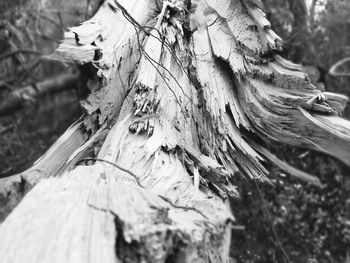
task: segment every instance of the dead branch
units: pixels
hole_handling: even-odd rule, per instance
[[[350,56],[339,61],[332,65],[329,71],[329,75],[335,77],[350,77],[350,72],[338,72],[338,69],[342,66],[349,61],[350,61]]]
[[[8,58],[16,55],[20,53],[34,54],[37,55],[43,55],[43,53],[38,51],[32,50],[23,49],[20,49],[13,51],[7,54],[5,54],[1,56],[0,57],[0,61],[1,61]]]
[[[63,74],[43,81],[32,85],[29,85],[12,92],[9,96],[7,100],[0,104],[0,116],[8,115],[13,113],[17,110],[21,108],[24,103],[29,100],[33,100],[45,94],[59,92],[71,89],[75,87],[79,79],[79,74],[74,74],[69,73]]]

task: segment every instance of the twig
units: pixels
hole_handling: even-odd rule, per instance
[[[163,80],[166,85],[172,93],[177,103],[180,107],[181,111],[185,118],[185,119],[187,118],[187,114],[183,111],[182,106],[174,90],[172,89],[163,75],[157,67],[156,65],[157,65],[161,65],[157,62],[146,53],[141,44],[139,37],[138,32],[135,27],[135,29],[137,33],[138,46],[141,54],[145,55],[146,58],[150,63],[156,70]],[[155,62],[156,64],[155,66],[154,64]]]
[[[114,3],[116,6],[122,13],[131,23],[135,25],[139,28],[143,28],[142,27],[128,12],[117,0],[114,0]],[[114,10],[115,8],[110,2],[109,4]]]
[[[173,94],[177,103],[180,107],[181,111],[186,119],[187,115],[183,110],[181,104],[174,91],[167,82],[167,81],[157,67],[158,65],[163,69],[174,79],[176,83],[180,88],[185,97],[189,99],[192,104],[193,101],[184,91],[182,87],[178,82],[174,75],[166,68],[148,55],[143,48],[140,42],[139,36],[139,32],[142,31],[147,35],[155,38],[162,43],[162,45],[166,47],[169,51],[176,62],[187,76],[188,76],[180,61],[171,49],[170,45],[165,41],[163,36],[163,40],[156,36],[146,31],[145,32],[145,28],[155,29],[161,37],[162,36],[161,32],[156,28],[149,27],[145,26],[141,26],[128,12],[123,6],[118,3],[118,1],[114,0],[114,2],[118,8],[122,11],[123,16],[133,25],[134,25],[137,37],[138,42],[138,46],[141,54],[143,54],[146,58],[157,71],[164,81],[167,86]]]
[[[83,158],[85,159],[81,159],[77,164],[78,165],[83,162],[92,161],[96,161],[105,163],[115,167],[124,172],[127,173],[133,177],[137,183],[141,188],[145,188],[140,182],[137,175],[131,171],[116,164],[110,161],[98,158]]]
[[[115,167],[120,170],[132,176],[135,180],[139,187],[143,188],[141,189],[146,189],[146,187],[141,184],[137,175],[131,171],[116,164],[107,160],[96,158],[83,158],[85,159],[81,159],[77,164],[78,165],[83,162],[90,161],[96,161],[105,163]],[[161,195],[158,195],[161,199],[168,203],[173,207],[178,209],[187,210],[191,210],[196,212],[203,216],[204,218],[208,219],[208,217],[196,208],[192,207],[178,205],[174,203],[169,199],[168,198]]]
[[[121,10],[123,15],[130,23],[134,25],[134,27],[145,33],[147,36],[151,36],[158,40],[162,45],[166,47],[174,59],[176,63],[181,69],[185,74],[188,78],[189,77],[180,60],[176,55],[172,49],[170,45],[166,40],[162,33],[156,27],[142,26],[130,15],[124,7],[115,0],[114,1],[116,4]],[[165,70],[175,81],[178,86],[179,86],[183,93],[187,98],[191,100],[180,85],[177,80],[169,70],[162,65],[155,61],[143,50],[143,52],[147,55],[148,59],[152,60],[154,62],[159,66]],[[152,30],[152,29],[156,30],[159,35],[163,37],[163,39],[150,33],[145,30],[145,28]],[[140,33],[136,30],[137,35]],[[162,16],[159,18],[162,19]],[[162,14],[164,11],[163,9]]]
[[[119,4],[117,0],[114,0],[114,3],[118,9],[120,9],[122,13],[126,20],[130,22],[135,28],[136,33],[138,42],[138,46],[141,54],[143,54],[146,58],[156,70],[161,77],[164,81],[166,85],[172,93],[177,103],[180,107],[181,113],[184,115],[185,119],[188,117],[182,108],[182,106],[174,90],[169,86],[168,82],[160,71],[157,66],[161,67],[164,70],[169,74],[171,78],[173,78],[185,97],[189,99],[190,103],[194,103],[193,102],[192,98],[187,95],[182,87],[176,78],[169,70],[149,56],[145,51],[140,43],[139,34],[140,31],[144,32],[147,36],[151,36],[157,39],[164,46],[168,49],[175,61],[188,78],[191,79],[186,71],[182,66],[181,62],[173,51],[170,46],[166,41],[162,33],[156,28],[145,26],[141,26],[128,12],[121,4]],[[163,39],[150,33],[145,30],[145,28],[153,29],[158,32],[159,36],[163,36]],[[162,21],[162,15],[158,21],[158,24]],[[111,8],[115,8],[114,6],[110,4]],[[163,9],[162,13],[165,11]]]

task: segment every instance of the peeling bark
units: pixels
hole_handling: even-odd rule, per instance
[[[91,94],[83,104],[86,112],[83,120],[73,126],[38,163],[39,167],[24,173],[25,179],[37,184],[0,227],[0,257],[3,262],[19,262],[25,257],[28,262],[219,262],[228,259],[231,227],[235,220],[227,204],[228,199],[239,196],[233,184],[237,171],[253,179],[268,180],[269,171],[265,167],[267,160],[300,178],[318,185],[318,180],[287,165],[270,153],[254,138],[266,139],[325,152],[345,162],[350,159],[350,123],[338,116],[345,106],[348,98],[334,93],[320,93],[311,83],[301,67],[277,55],[281,47],[281,39],[272,31],[264,13],[255,2],[235,0],[158,1],[154,0],[114,1],[110,0],[105,2],[94,17],[66,33],[65,40],[51,57],[68,63],[91,64],[96,73],[89,82]]]

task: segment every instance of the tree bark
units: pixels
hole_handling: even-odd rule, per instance
[[[320,93],[311,83],[300,67],[275,54],[281,49],[281,40],[272,30],[264,14],[255,2],[235,0],[158,1],[154,0],[107,0],[94,17],[66,33],[64,41],[51,57],[62,61],[91,65],[96,73],[89,82],[91,94],[83,104],[86,114],[82,120],[73,125],[33,168],[17,176],[35,186],[0,227],[0,258],[5,262],[54,262],[219,262],[228,260],[231,228],[235,221],[227,201],[238,196],[234,183],[238,171],[254,180],[268,180],[269,171],[264,167],[267,160],[304,179],[305,175],[287,165],[266,150],[261,142],[266,139],[317,150],[330,154],[345,162],[350,159],[350,123],[337,115],[345,106],[348,98],[334,93]],[[6,182],[11,185],[11,177]]]

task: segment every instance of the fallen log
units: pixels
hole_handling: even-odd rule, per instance
[[[94,17],[66,33],[64,41],[51,57],[67,63],[89,64],[96,70],[88,85],[91,93],[83,104],[86,114],[38,163],[41,167],[20,175],[37,184],[0,226],[0,258],[5,262],[50,262],[219,262],[228,260],[231,228],[235,221],[227,201],[238,196],[234,183],[238,171],[254,180],[268,181],[269,172],[265,164],[269,161],[301,178],[317,184],[317,180],[285,164],[269,152],[260,141],[267,139],[324,152],[346,162],[350,159],[350,122],[339,117],[347,102],[347,97],[336,94],[319,92],[301,68],[277,55],[281,47],[281,40],[272,30],[263,12],[254,1],[226,0],[161,1],[151,0],[107,0]]]
[[[0,105],[0,116],[12,114],[16,111],[22,108],[25,103],[29,101],[33,101],[38,98],[46,94],[53,94],[59,92],[76,88],[78,84],[79,80],[79,74],[66,73],[43,81],[41,82],[26,86],[18,89],[10,93],[7,98]]]

